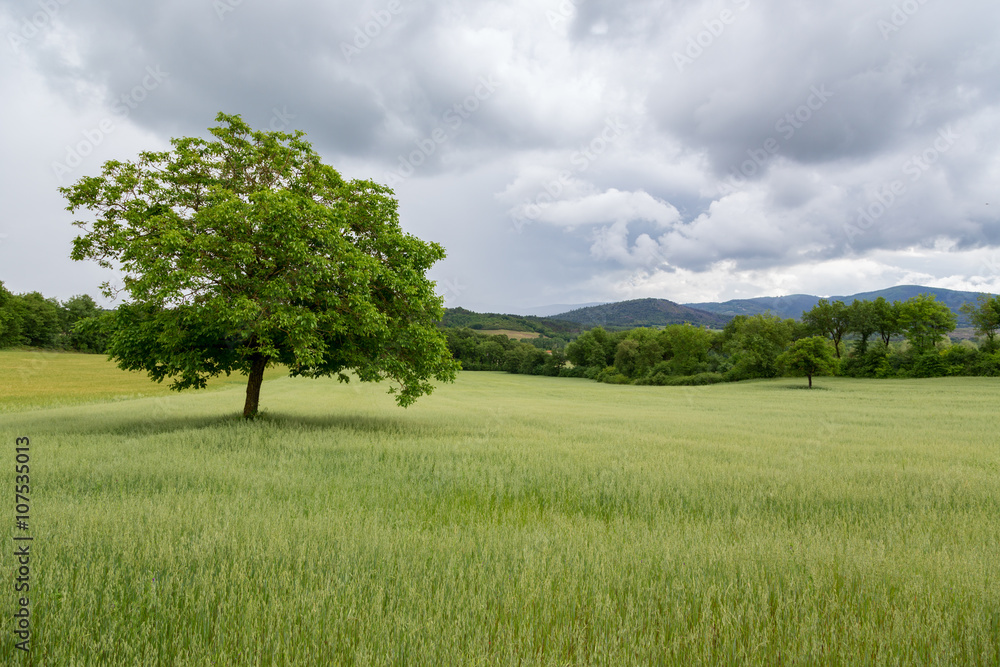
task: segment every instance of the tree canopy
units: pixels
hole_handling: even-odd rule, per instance
[[[834,344],[836,357],[840,359],[840,343],[844,335],[849,332],[852,326],[852,318],[853,312],[843,302],[838,300],[831,302],[825,299],[820,299],[815,307],[809,311],[803,313],[802,320],[815,331],[821,334],[830,336]]]
[[[955,329],[957,318],[947,305],[937,301],[933,294],[921,294],[900,304],[900,317],[901,329],[916,353],[931,351],[939,341],[945,338],[948,333]]]
[[[732,363],[731,375],[743,379],[779,377],[780,373],[779,356],[796,336],[796,323],[790,319],[782,319],[769,313],[750,316],[737,315],[727,324],[723,331],[723,350],[731,355]]]
[[[780,362],[790,371],[804,375],[808,378],[808,386],[811,390],[813,386],[812,378],[816,375],[833,374],[835,367],[834,357],[831,352],[829,343],[825,337],[819,336],[815,336],[795,341],[779,358]]]
[[[141,153],[135,162],[108,161],[100,174],[59,189],[68,200],[68,211],[89,210],[95,218],[74,223],[86,232],[75,239],[71,258],[122,270],[126,300],[110,320],[109,356],[125,369],[144,370],[157,382],[170,377],[174,389],[203,387],[209,377],[234,371],[248,375],[244,417],[256,416],[263,372],[269,365],[284,364],[293,376],[319,377],[336,374],[343,382],[349,369],[362,381],[393,380],[398,405],[405,406],[432,390],[431,379],[453,381],[457,368],[435,323],[442,317],[442,302],[424,272],[446,255],[442,247],[402,232],[392,190],[368,180],[346,181],[322,160],[300,133],[254,131],[238,116],[219,113],[209,139],[191,137],[172,139],[172,151]],[[106,283],[102,288],[109,298],[119,292]]]
[[[986,338],[986,348],[991,351],[996,350],[996,343],[995,339],[997,331],[1000,327],[1000,296],[985,294],[980,294],[975,303],[969,302],[961,306],[961,311],[968,316],[977,334]]]

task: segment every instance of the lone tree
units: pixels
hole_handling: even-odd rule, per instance
[[[446,254],[439,244],[425,242],[400,230],[393,191],[370,181],[345,181],[335,169],[325,164],[300,133],[254,131],[239,117],[219,113],[210,140],[189,137],[171,140],[173,151],[141,153],[135,162],[108,161],[99,177],[87,177],[59,191],[69,200],[68,211],[89,210],[95,219],[73,223],[86,232],[74,240],[73,260],[91,259],[108,268],[121,268],[128,299],[110,316],[108,354],[122,369],[146,371],[157,382],[169,377],[175,390],[204,387],[208,378],[237,371],[248,376],[244,418],[256,417],[264,370],[272,365],[286,364],[292,376],[337,376],[346,383],[349,369],[362,381],[392,380],[397,403],[405,407],[433,389],[430,379],[454,381],[457,368],[435,323],[442,316],[442,300],[424,273]],[[118,293],[106,282],[101,289],[109,298]]]
[[[835,362],[827,339],[822,336],[814,336],[795,341],[788,350],[783,353],[779,359],[787,369],[807,376],[809,389],[813,386],[812,379],[813,375],[821,375],[832,374]]]

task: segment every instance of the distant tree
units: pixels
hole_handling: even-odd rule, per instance
[[[788,319],[781,319],[771,313],[750,316],[738,315],[726,325],[723,331],[724,342],[723,349],[730,357],[732,367],[729,372],[729,378],[737,380],[756,378],[772,378],[780,375],[779,357],[791,341],[795,326],[795,321]]]
[[[1000,330],[1000,297],[987,294],[979,294],[975,303],[969,302],[963,304],[960,310],[968,316],[976,331],[977,335],[985,337],[986,341],[983,346],[984,351],[992,352],[996,350],[997,346],[995,338],[998,330]]]
[[[61,323],[64,332],[69,332],[77,321],[87,318],[99,316],[102,311],[97,305],[93,298],[85,294],[72,297],[61,304]]]
[[[664,349],[663,357],[667,360],[668,366],[672,375],[685,376],[705,371],[708,363],[710,353],[719,335],[706,329],[689,325],[669,325],[660,334],[661,345]]]
[[[517,342],[514,347],[506,351],[503,360],[503,370],[511,373],[543,375],[543,367],[549,355],[544,351],[527,344]]]
[[[658,332],[647,328],[640,328],[629,331],[621,341],[617,344],[614,363],[619,372],[632,380],[644,376],[657,363],[663,359],[664,350],[660,343]]]
[[[880,296],[873,302],[871,307],[874,319],[875,330],[879,335],[886,348],[888,348],[891,338],[899,334],[903,333],[901,322],[900,302],[889,302],[885,298]]]
[[[113,333],[114,313],[108,312],[95,317],[88,317],[77,320],[68,334],[70,347],[78,352],[103,354],[107,352],[107,347]]]
[[[480,357],[484,365],[499,371],[505,350],[504,343],[494,340],[495,336],[483,342],[480,346]]]
[[[937,301],[933,294],[921,294],[900,304],[900,325],[915,354],[920,354],[934,349],[938,341],[942,340],[947,334],[955,329],[957,322],[957,318],[948,306]]]
[[[565,353],[568,360],[576,366],[604,368],[613,364],[619,338],[598,326],[583,333],[574,341],[567,346]]]
[[[850,332],[857,334],[858,338],[855,347],[856,354],[863,355],[867,352],[869,339],[877,332],[878,324],[876,311],[873,302],[865,300],[854,300],[848,307],[848,314],[850,322]]]
[[[808,379],[809,389],[813,386],[812,379],[814,375],[823,375],[832,374],[835,364],[834,358],[830,349],[830,343],[825,337],[815,336],[795,341],[788,350],[781,355],[780,362],[789,371],[805,375]]]
[[[104,352],[107,344],[107,323],[87,322],[101,316],[103,312],[97,305],[93,298],[86,294],[75,296],[62,303],[60,314],[61,318],[62,334],[67,344],[71,349],[83,352],[100,353]]]
[[[830,337],[834,344],[836,356],[840,359],[840,343],[843,337],[851,329],[851,314],[848,308],[843,302],[838,300],[831,303],[825,299],[820,299],[816,306],[812,309],[803,313],[802,320],[818,333]]]
[[[191,137],[172,140],[172,152],[142,152],[136,162],[108,161],[98,177],[87,177],[59,191],[68,199],[70,211],[88,210],[94,218],[74,223],[86,232],[74,240],[73,260],[91,259],[106,267],[121,267],[129,300],[118,308],[112,321],[108,353],[123,369],[146,370],[153,380],[173,379],[172,389],[203,387],[209,377],[237,371],[248,376],[244,418],[255,417],[265,368],[283,364],[293,376],[317,377],[335,375],[344,382],[350,369],[360,381],[393,380],[398,404],[405,407],[434,388],[429,380],[453,381],[457,368],[435,323],[443,316],[442,300],[424,273],[445,255],[443,248],[402,232],[392,191],[371,181],[346,181],[322,160],[300,133],[254,131],[238,116],[219,114],[210,139]]]
[[[20,307],[20,300],[7,290],[0,280],[0,348],[12,347],[23,344],[22,329],[22,315]]]
[[[566,364],[566,358],[563,352],[558,350],[545,352],[545,360],[541,370],[543,375],[552,376],[558,376]]]
[[[15,296],[16,307],[20,310],[22,337],[23,343],[32,347],[47,348],[56,347],[62,329],[61,322],[61,307],[57,300],[53,298],[46,299],[40,292],[31,292]]]

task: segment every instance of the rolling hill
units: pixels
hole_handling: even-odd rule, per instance
[[[647,298],[581,308],[556,315],[555,319],[576,322],[588,328],[598,326],[614,329],[689,323],[698,326],[707,326],[713,328],[721,328],[732,318],[685,306],[663,299]]]
[[[570,336],[580,333],[583,329],[579,323],[549,318],[491,313],[477,313],[460,307],[446,309],[440,326],[448,328],[467,328],[486,331],[503,330],[517,332],[533,332],[545,337],[563,337]]]

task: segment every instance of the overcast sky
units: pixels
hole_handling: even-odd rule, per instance
[[[1000,5],[994,0],[850,0],[794,3],[789,0],[515,0],[324,2],[317,0],[177,0],[151,4],[132,0],[0,0],[0,134],[0,278],[12,292],[38,291],[63,299],[82,292],[96,296],[107,275],[94,265],[68,259],[76,229],[56,188],[97,172],[105,159],[133,159],[138,151],[165,148],[170,137],[204,135],[218,111],[237,113],[259,129],[303,130],[326,161],[350,178],[372,178],[395,188],[405,230],[445,246],[449,256],[430,272],[448,306],[514,312],[535,306],[654,297],[689,302],[796,293],[847,294],[906,283],[1000,292]]]

